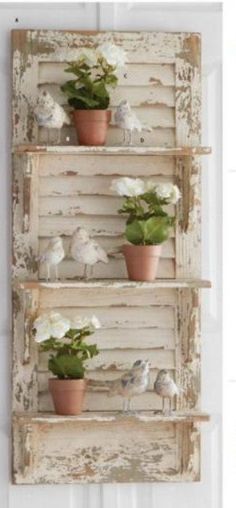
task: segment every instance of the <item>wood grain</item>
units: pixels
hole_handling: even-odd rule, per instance
[[[200,155],[211,153],[209,147],[201,147],[200,35],[188,33],[122,32],[76,32],[36,30],[15,30],[12,35],[13,47],[13,230],[14,236],[13,259],[14,292],[13,305],[14,320],[13,371],[13,409],[22,415],[14,416],[13,447],[13,475],[15,484],[184,481],[198,481],[200,477],[200,439],[198,423],[208,418],[197,410],[200,406],[200,287],[209,287],[209,282],[200,280]],[[128,55],[128,66],[119,73],[119,86],[111,95],[111,108],[113,113],[121,99],[128,99],[139,118],[153,127],[152,133],[135,134],[133,147],[121,147],[121,130],[110,124],[106,147],[78,147],[73,124],[61,131],[61,146],[55,146],[56,133],[51,130],[48,147],[46,130],[38,127],[34,117],[34,110],[39,90],[48,90],[58,102],[67,108],[59,86],[70,76],[64,73],[66,62],[76,60],[86,47],[93,48],[104,42],[111,42],[123,47]],[[147,392],[132,401],[133,408],[140,412],[137,417],[121,417],[113,414],[122,408],[121,397],[108,398],[103,388],[88,386],[85,402],[86,413],[72,419],[47,413],[52,410],[52,402],[48,392],[47,354],[40,354],[31,333],[32,323],[36,315],[55,309],[69,316],[97,314],[103,326],[88,342],[96,342],[102,352],[88,364],[87,376],[94,380],[104,381],[118,377],[138,358],[149,359],[151,363],[150,382]],[[112,178],[120,176],[130,176],[178,184],[183,196],[177,207],[168,210],[176,216],[176,225],[168,241],[163,247],[157,280],[151,284],[128,282],[122,255],[114,252],[123,244],[125,219],[116,213],[121,201],[110,190]],[[86,228],[111,255],[109,265],[96,265],[93,279],[87,282],[78,280],[83,268],[72,260],[69,252],[70,236],[78,225]],[[161,407],[161,399],[153,391],[153,383],[159,368],[166,368],[184,390],[175,402],[177,413],[167,419],[152,413]],[[50,238],[62,234],[67,256],[59,268],[62,281],[45,283],[45,267],[37,261]]]

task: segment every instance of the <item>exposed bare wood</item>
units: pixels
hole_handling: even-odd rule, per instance
[[[134,64],[132,66],[128,72],[126,72],[128,78],[123,78],[120,72],[121,78],[119,81],[119,87],[111,90],[110,98],[112,107],[117,107],[121,100],[128,100],[131,106],[136,108],[149,107],[150,105],[155,106],[157,111],[162,108],[175,108],[175,90],[174,86],[167,86],[160,84],[148,86],[150,83],[147,76],[148,68],[146,67],[142,73],[141,79],[147,83],[142,85],[135,74]],[[39,90],[42,91],[47,90],[58,103],[67,109],[66,98],[60,88],[60,82],[64,84],[65,78],[64,69],[66,64],[45,64],[49,69],[45,69],[52,75],[44,78],[52,81],[41,83],[41,69],[44,64],[40,65]],[[151,66],[150,73],[154,70],[156,66]],[[140,70],[139,66],[136,66],[138,73]],[[163,70],[161,67],[160,71],[163,75]],[[124,86],[120,85],[123,80]],[[61,73],[59,68],[57,68],[61,65]],[[69,72],[67,76],[69,80]]]
[[[90,287],[99,288],[103,287],[114,288],[133,288],[137,289],[170,288],[210,288],[212,284],[208,281],[193,279],[160,279],[153,282],[144,282],[130,281],[125,279],[123,280],[110,280],[104,280],[92,281],[94,280],[70,282],[68,281],[53,282],[21,281],[18,282],[19,287],[23,289],[34,288],[50,288],[54,289],[61,288],[86,288]]]
[[[177,159],[176,169],[177,175],[177,180],[182,192],[182,198],[179,203],[177,212],[180,220],[176,224],[176,276],[192,276],[199,277],[201,270],[201,175],[199,159],[192,160],[188,158]]]
[[[127,64],[126,69],[121,69],[118,71],[119,87],[122,91],[122,98],[124,89],[127,87],[132,90],[140,90],[143,86],[145,91],[149,91],[154,93],[161,87],[165,90],[171,87],[172,92],[174,95],[175,85],[175,72],[173,63],[169,65],[161,64],[155,64],[141,65],[131,63],[133,64]],[[72,80],[74,76],[68,73],[66,76],[64,70],[68,62],[39,62],[39,86],[62,85],[65,81],[65,76]],[[142,97],[139,92],[138,99]],[[113,92],[117,94],[117,89]]]
[[[184,39],[183,52],[179,54],[176,59],[176,140],[177,146],[181,146],[182,144],[190,146],[198,146],[201,142],[201,78],[200,74],[201,42],[200,34],[191,34]]]
[[[81,154],[105,154],[130,155],[177,156],[177,157],[188,156],[207,155],[211,153],[211,147],[192,146],[194,147],[189,146],[169,147],[159,147],[151,146],[153,147],[125,146],[94,146],[90,147],[84,146],[56,146],[24,145],[19,145],[14,148],[14,153],[24,153],[26,152],[32,154],[36,153],[49,154],[58,154],[62,153],[66,155]]]
[[[34,425],[37,429],[37,433],[39,437],[37,445],[31,447],[31,454],[37,466],[32,463],[27,476],[27,483],[87,483],[89,477],[90,482],[102,482],[173,481],[191,481],[199,479],[199,457],[196,446],[197,432],[191,418],[188,424],[184,418],[163,421],[142,414],[139,419],[132,418],[115,418],[108,416],[100,417],[99,415],[94,418],[81,420],[75,419],[61,420],[54,418],[55,424],[48,419],[35,420]],[[188,432],[188,442],[193,444],[185,451],[185,455],[180,465],[180,451],[175,437],[187,427]],[[15,447],[17,452],[19,430],[24,423],[16,419],[14,424],[15,430]],[[15,467],[14,482],[19,483],[25,483],[25,478]],[[66,443],[63,449],[61,443]]]
[[[40,197],[59,197],[90,196],[90,202],[91,200],[91,196],[104,196],[102,197],[114,196],[114,191],[111,190],[111,183],[115,176],[108,176],[104,175],[96,176],[80,176],[78,171],[75,176],[64,175],[44,176],[40,177],[39,184],[39,193]],[[152,176],[152,180],[157,184],[161,182],[163,183],[172,182],[173,178],[166,176]],[[148,177],[143,177],[144,182],[148,180]],[[134,166],[137,172],[137,165]],[[147,165],[144,169],[147,170]],[[163,245],[164,249],[165,245]]]
[[[138,359],[144,359],[149,358],[151,364],[151,368],[159,368],[175,369],[175,355],[174,351],[166,350],[157,347],[149,350],[136,348],[132,349],[126,348],[124,343],[124,347],[121,349],[118,348],[115,355],[113,349],[101,350],[99,355],[95,358],[87,361],[87,367],[88,371],[92,370],[101,369],[105,371],[110,369],[118,372],[119,377],[119,370],[123,370],[127,369]],[[48,356],[45,352],[40,355],[40,360],[39,365],[40,371],[47,371],[47,364]],[[130,323],[129,329],[132,328],[136,332],[136,327]],[[169,327],[171,330],[173,326],[173,320]],[[145,336],[144,334],[143,340],[145,340]],[[112,337],[112,330],[111,335]]]
[[[151,411],[149,412],[142,412],[132,415],[128,415],[109,412],[108,413],[100,412],[95,413],[91,412],[84,412],[80,415],[76,416],[66,416],[56,415],[53,413],[16,413],[13,418],[20,423],[30,423],[31,425],[41,423],[57,424],[65,422],[102,421],[137,421],[150,422],[154,421],[158,423],[161,422],[171,422],[180,423],[184,421],[189,422],[207,422],[210,418],[207,413],[197,411],[181,412],[176,412],[170,415],[154,414],[156,413]]]
[[[70,196],[69,200],[62,196],[41,197],[39,204],[39,216],[42,217],[56,216],[71,217],[76,217],[80,218],[81,215],[92,215],[104,216],[104,221],[109,216],[117,217],[117,211],[122,205],[122,198],[114,196],[108,196],[94,196],[91,200],[91,196]],[[175,208],[172,204],[166,207],[166,212],[172,215],[175,213]]]
[[[34,289],[30,291],[31,296],[28,295],[25,302],[25,292],[14,289],[13,292],[13,334],[14,338],[13,349],[13,410],[28,411],[37,410],[38,404],[37,366],[38,350],[36,343],[32,341],[29,327],[38,306],[37,300],[38,296],[38,290]]]
[[[13,31],[13,75],[14,247],[14,304],[13,410],[20,413],[14,415],[13,433],[14,483],[54,483],[196,481],[200,479],[200,438],[198,424],[208,420],[208,415],[200,411],[200,314],[199,289],[210,287],[210,283],[200,279],[200,156],[210,154],[211,148],[200,146],[201,113],[200,68],[200,35],[191,33],[113,32],[73,32],[34,30]],[[33,112],[39,90],[48,90],[58,102],[68,109],[59,86],[71,77],[64,73],[66,62],[76,60],[85,48],[93,48],[108,40],[127,50],[129,61],[126,71],[120,70],[118,87],[111,95],[112,112],[122,98],[129,100],[140,119],[153,126],[152,133],[135,133],[133,146],[121,146],[121,130],[110,124],[106,147],[91,147],[77,146],[74,125],[61,129],[61,146],[56,146],[55,132],[50,132],[49,146],[45,129],[37,127]],[[55,309],[68,316],[96,314],[103,327],[87,340],[98,343],[100,354],[87,364],[87,378],[102,381],[116,378],[138,358],[150,359],[150,382],[147,392],[133,400],[133,407],[139,413],[133,417],[116,414],[123,404],[120,397],[108,398],[104,388],[88,384],[84,413],[77,417],[60,417],[48,412],[53,410],[48,390],[48,354],[39,353],[32,335],[32,322],[37,314]],[[157,280],[152,283],[127,281],[124,260],[120,253],[113,253],[122,246],[125,218],[116,215],[121,200],[114,196],[110,188],[112,179],[118,176],[131,176],[160,181],[177,183],[183,196],[177,207],[169,210],[176,218],[176,226],[169,240],[163,247]],[[98,264],[94,271],[94,280],[78,280],[83,270],[70,256],[70,236],[78,225],[85,227],[111,255],[109,265]],[[153,383],[159,368],[167,368],[183,390],[175,403],[176,412],[169,416],[153,413],[161,408],[161,399],[153,391]],[[38,256],[45,248],[50,238],[62,234],[67,258],[60,264],[60,282],[45,282],[45,267],[38,262]]]
[[[193,409],[198,409],[200,406],[200,395],[201,391],[200,380],[201,356],[200,339],[200,295],[199,291],[192,289],[191,291],[179,290],[179,303],[178,310],[179,314],[178,318],[179,322],[179,334],[182,345],[181,349],[182,353],[182,368],[178,375],[179,382],[183,388],[182,395],[180,401],[180,407],[186,410]]]
[[[36,259],[38,255],[38,165],[38,157],[32,159],[26,153],[23,157],[15,155],[13,159],[13,238],[14,242],[13,261],[13,277],[38,278],[38,264]]]

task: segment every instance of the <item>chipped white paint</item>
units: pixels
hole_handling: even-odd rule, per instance
[[[46,154],[58,154],[63,153],[64,155],[83,154],[97,154],[134,155],[173,156],[185,156],[206,155],[211,153],[211,147],[191,147],[184,146],[172,148],[155,146],[150,147],[128,146],[63,146],[29,145],[20,145],[13,148],[13,153],[27,153],[31,154],[35,153]]]
[[[26,468],[14,470],[14,478],[17,483],[24,483],[27,475],[27,483],[87,483],[88,477],[92,483],[117,481],[121,482],[148,481],[190,481],[199,479],[199,458],[196,440],[198,435],[195,425],[191,420],[184,423],[180,421],[157,420],[143,421],[139,419],[121,417],[111,421],[104,421],[97,418],[85,421],[58,419],[56,423],[50,424],[47,420],[31,422],[31,429],[16,417],[15,421],[14,449],[18,460],[27,456]],[[194,436],[187,451],[182,465],[179,461],[179,457],[183,432],[188,440]],[[25,443],[27,448],[22,447],[20,436],[22,426],[25,432],[29,432],[31,446],[29,450],[27,435]],[[32,436],[32,427],[39,439],[35,442]],[[67,444],[62,453],[61,444],[62,440]],[[99,443],[103,443],[102,454]],[[114,435],[119,436],[119,440],[114,439]],[[146,439],[148,430],[149,440]]]
[[[175,166],[172,158],[167,150],[168,155],[147,157],[141,153],[137,155],[126,155],[126,165],[122,155],[116,155],[112,154],[96,157],[78,152],[77,155],[59,155],[52,152],[51,154],[27,153],[26,165],[36,166],[35,179],[31,183],[35,188],[33,203],[38,206],[38,225],[32,229],[33,237],[29,243],[34,246],[34,250],[27,253],[27,243],[19,227],[16,237],[18,245],[17,252],[26,251],[25,257],[32,264],[35,271],[33,277],[38,278],[38,267],[35,261],[37,257],[44,249],[50,237],[63,234],[67,255],[60,267],[61,278],[74,279],[82,275],[83,268],[73,261],[69,255],[69,247],[70,237],[77,225],[84,226],[94,237],[99,236],[99,241],[106,251],[111,253],[122,245],[124,241],[123,235],[125,218],[118,216],[116,212],[119,207],[119,199],[112,195],[110,188],[112,178],[117,175],[128,175],[130,166],[133,175],[147,178],[147,174],[157,181],[175,181]],[[180,171],[179,184],[183,192],[183,197],[181,201],[180,220],[177,224],[176,233],[174,239],[174,231],[169,241],[164,244],[159,269],[159,277],[164,279],[187,275],[191,277],[194,265],[198,263],[197,256],[192,256],[192,248],[198,248],[198,229],[193,217],[189,223],[190,229],[186,232],[186,220],[197,206],[198,202],[198,195],[192,200],[192,188],[196,189],[196,182],[188,189],[185,182],[189,174],[184,171]],[[109,265],[97,264],[93,273],[95,278],[117,278],[126,277],[126,272],[123,256],[111,256]],[[40,265],[39,270],[40,279],[46,278],[45,266]],[[20,173],[17,168],[20,156],[19,152],[16,156],[16,174]],[[23,277],[22,261],[20,261],[20,269]],[[32,223],[36,224],[36,218],[32,218]],[[24,277],[29,277],[26,270]],[[190,157],[182,157],[179,161]],[[39,192],[38,203],[36,193]],[[27,186],[24,194],[27,196]],[[38,164],[34,164],[35,157]],[[185,235],[181,235],[184,228]],[[184,217],[182,221],[182,208]],[[174,209],[169,211],[174,214]],[[188,242],[193,237],[193,242]]]
[[[38,87],[48,83],[58,84],[63,82],[63,66],[66,62],[74,60],[83,52],[83,48],[96,47],[100,44],[108,41],[123,46],[128,55],[129,64],[124,76],[120,76],[128,86],[132,84],[149,87],[150,91],[157,85],[166,88],[176,86],[176,117],[178,125],[173,117],[173,112],[164,95],[156,105],[151,103],[152,107],[156,107],[157,117],[165,120],[160,123],[154,120],[154,132],[144,135],[145,144],[149,145],[158,144],[171,147],[175,145],[175,128],[177,136],[177,146],[186,145],[199,145],[198,137],[200,108],[200,70],[199,66],[200,50],[200,34],[179,33],[175,34],[157,33],[153,32],[131,33],[106,32],[102,33],[81,33],[42,31],[13,31],[13,40],[14,52],[13,56],[14,74],[14,145],[27,141],[32,142],[43,139],[45,134],[42,129],[38,129],[32,114],[36,99]],[[119,130],[111,127],[108,137],[108,142],[117,142],[120,138]],[[146,103],[141,96],[137,103],[141,116]],[[69,134],[73,145],[74,134],[72,129],[64,129],[63,140]],[[119,93],[124,84],[122,79],[116,93]],[[141,144],[141,139],[137,134],[135,142]],[[29,82],[31,83],[30,92],[26,89]],[[163,106],[166,110],[167,114],[166,121]]]
[[[94,281],[94,280],[70,282],[69,281],[53,282],[45,282],[17,281],[16,286],[23,289],[41,288],[54,289],[71,288],[100,288],[104,287],[117,289],[122,288],[148,289],[159,288],[208,288],[212,286],[209,281],[200,280],[194,279],[162,279],[158,279],[152,282],[148,282],[123,280],[99,280]]]
[[[139,412],[141,413],[127,415],[121,412],[116,414],[117,415],[106,413],[83,413],[77,416],[70,416],[56,415],[48,413],[42,415],[39,413],[31,413],[29,417],[26,413],[19,413],[12,417],[20,424],[27,423],[31,423],[32,425],[40,423],[50,423],[57,424],[71,422],[90,422],[97,421],[95,422],[130,421],[137,421],[150,422],[155,421],[160,423],[166,422],[177,423],[198,421],[209,421],[209,415],[203,412],[189,411],[190,412],[181,413],[177,412],[170,415],[165,415],[148,412]]]
[[[37,31],[15,31],[13,35],[14,95],[13,121],[14,185],[14,276],[23,281],[16,285],[14,312],[14,409],[18,414],[14,418],[14,482],[19,483],[65,483],[155,481],[191,481],[200,479],[199,433],[196,422],[207,421],[207,415],[198,411],[200,390],[199,307],[199,288],[209,286],[209,282],[200,280],[199,250],[200,246],[199,226],[200,208],[199,196],[200,174],[199,156],[210,153],[209,147],[200,147],[200,35],[184,33],[92,33]],[[154,129],[141,140],[137,134],[134,147],[111,146],[99,147],[73,146],[75,136],[73,127],[63,129],[62,138],[65,146],[45,146],[45,131],[38,128],[33,117],[33,108],[39,88],[48,88],[64,104],[59,90],[66,61],[75,59],[84,47],[93,47],[105,41],[112,41],[125,48],[129,57],[127,76],[121,75],[120,85],[112,97],[111,107],[115,106],[123,95],[127,98],[135,86],[132,105],[143,120],[149,117]],[[62,263],[61,274],[65,281],[47,283],[38,279],[46,277],[43,268],[38,266],[37,257],[51,236],[64,234],[67,253],[71,233],[79,224],[100,240],[108,252],[122,245],[125,219],[115,214],[120,201],[110,193],[110,184],[114,175],[150,177],[158,181],[177,181],[183,196],[177,210],[176,229],[164,247],[157,280],[153,283],[134,283],[127,281],[123,258],[113,255],[108,266],[96,268],[95,279],[87,282],[77,280],[81,270],[69,257]],[[122,407],[120,397],[107,398],[103,390],[88,388],[85,401],[86,412],[77,418],[60,418],[48,413],[52,408],[47,386],[47,355],[38,353],[29,331],[35,314],[55,307],[55,301],[58,309],[68,315],[95,313],[103,323],[96,336],[101,355],[88,363],[88,378],[101,380],[113,379],[138,358],[149,358],[151,362],[150,386],[147,392],[133,401],[133,407],[143,412],[135,417],[119,417],[114,413]],[[160,409],[160,400],[151,390],[158,368],[168,368],[186,391],[176,401],[177,414],[168,418],[153,414],[153,409]],[[107,145],[119,145],[122,133],[111,125],[108,136]],[[71,137],[67,146],[65,141],[67,134]]]
[[[141,65],[139,64],[130,64],[128,62],[125,71],[122,69],[118,71],[119,84],[126,93],[126,87],[131,88],[131,91],[143,88],[142,92],[153,94],[162,92],[163,93],[167,92],[174,100],[169,106],[175,106],[175,100],[174,94],[175,90],[175,78],[174,65],[156,64]],[[53,64],[53,62],[40,62],[39,71],[39,83],[40,87],[48,85],[53,87],[63,84],[65,81],[65,75],[64,71],[66,62]],[[142,101],[147,99],[147,95],[143,96],[140,92],[132,105],[140,105]],[[68,79],[73,79],[73,76],[68,73]],[[117,95],[117,88],[112,93]]]

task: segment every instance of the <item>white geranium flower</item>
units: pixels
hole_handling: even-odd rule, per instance
[[[43,316],[39,316],[34,322],[34,324],[33,326],[36,331],[35,337],[35,341],[39,343],[44,342],[44,341],[49,339],[51,335],[50,334],[50,326],[49,321],[46,317],[46,315],[41,315]]]
[[[50,315],[51,335],[53,337],[59,339],[63,338],[65,334],[70,328],[71,327],[70,320],[66,318],[60,314],[59,313],[51,312]]]
[[[97,59],[98,55],[97,54],[94,50],[90,49],[84,49],[82,55],[81,53],[81,58],[83,58],[85,63],[90,67],[93,68],[97,63]]]
[[[86,328],[90,329],[92,331],[101,327],[101,325],[99,321],[95,315],[93,315],[92,318],[84,317],[80,316],[76,316],[72,322],[71,324],[71,328],[80,330]]]
[[[173,189],[172,190],[170,203],[175,204],[178,202],[181,197],[181,193],[178,187],[179,186],[173,185]]]
[[[113,180],[111,186],[111,190],[117,192],[119,196],[133,197],[141,195],[145,192],[145,185],[144,181],[138,178],[134,179],[134,178],[125,177]]]
[[[145,181],[145,192],[149,192],[155,190],[156,188],[156,183],[150,180],[149,179],[146,183]]]
[[[94,314],[91,319],[91,324],[94,329],[98,329],[101,328],[101,324],[100,322]]]
[[[159,197],[163,199],[167,199],[170,204],[176,204],[179,199],[180,199],[181,195],[179,188],[177,186],[170,183],[161,183],[156,186],[156,193]]]
[[[80,330],[82,329],[90,326],[90,319],[87,317],[79,316],[79,315],[75,317],[71,323],[71,328],[74,329]]]
[[[63,338],[66,333],[70,328],[70,321],[64,317],[60,314],[53,311],[49,313],[39,316],[34,322],[33,326],[36,331],[35,337],[35,341],[39,343],[47,340],[52,337],[58,339]]]
[[[97,51],[103,56],[108,63],[108,64],[117,68],[122,67],[124,67],[126,62],[127,62],[127,57],[126,52],[122,48],[110,43],[105,43],[98,47]]]

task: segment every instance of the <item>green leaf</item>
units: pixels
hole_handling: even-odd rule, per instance
[[[68,103],[75,109],[107,109],[110,103],[109,90],[107,87],[117,85],[118,80],[114,73],[114,67],[107,65],[104,59],[99,59],[98,64],[93,66],[93,74],[91,74],[91,69],[81,58],[78,62],[69,63],[65,71],[76,76],[76,80],[69,80],[61,86],[61,89],[68,98]]]
[[[152,245],[160,244],[167,240],[169,236],[169,222],[168,217],[150,217],[145,223],[145,244]]]
[[[60,379],[83,379],[85,371],[85,367],[83,365],[83,361],[76,356],[68,355],[60,355],[55,357],[51,357],[48,362],[48,367],[51,372]]]
[[[73,98],[70,98],[68,101],[69,105],[73,106],[76,109],[95,109],[98,107],[99,103],[99,101],[88,97],[83,96],[82,94],[78,94],[77,97]]]
[[[93,85],[93,93],[98,97],[103,98],[107,98],[109,95],[105,87],[105,86],[104,82],[100,81],[99,82],[95,82]]]
[[[160,244],[167,240],[169,236],[170,222],[168,217],[151,217],[146,220],[139,220],[135,219],[132,223],[127,224],[125,233],[128,241],[135,245],[155,245]]]
[[[85,63],[83,59],[82,59],[77,62],[70,63],[68,67],[64,70],[64,72],[73,74],[78,77],[80,77],[83,73],[87,73],[90,74],[90,67]]]
[[[72,98],[76,96],[80,93],[81,93],[81,89],[82,85],[79,84],[78,80],[69,80],[71,81],[67,81],[65,84],[61,86],[61,90],[69,97],[73,97]]]
[[[126,237],[129,242],[135,245],[140,245],[144,244],[144,233],[145,221],[138,221],[137,219],[132,222],[128,224],[127,224],[125,232]]]
[[[96,345],[95,344],[89,345],[85,343],[80,343],[80,350],[83,354],[83,359],[90,359],[97,355],[98,354],[98,350]]]
[[[58,351],[58,350],[63,348],[64,346],[63,341],[55,339],[51,337],[51,338],[41,343],[40,344],[40,350],[44,352],[51,351]]]

